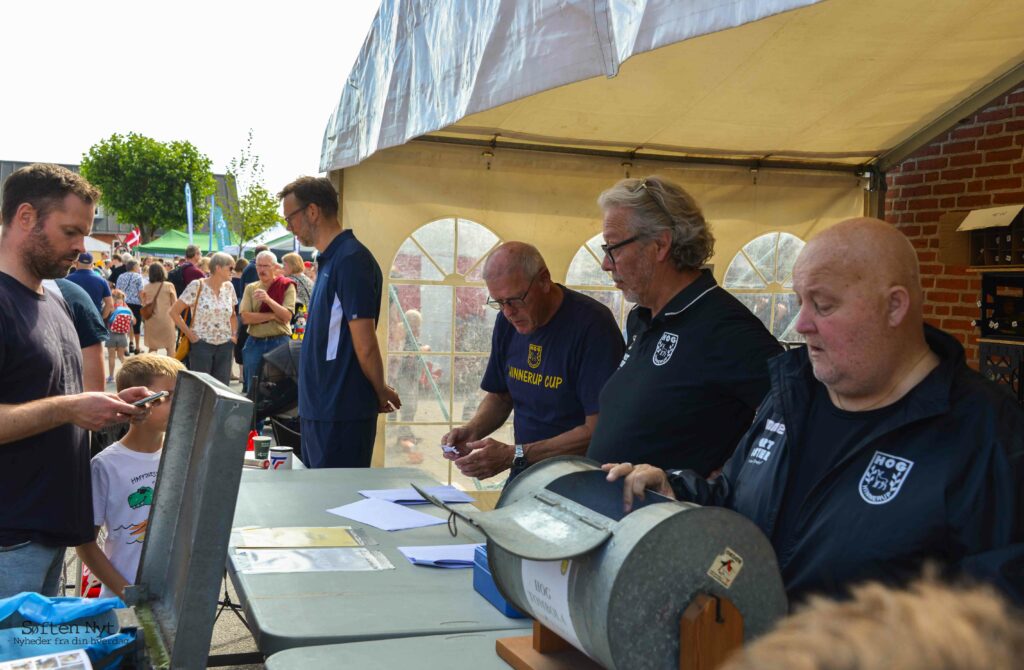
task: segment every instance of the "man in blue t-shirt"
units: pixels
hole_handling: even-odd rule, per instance
[[[94,258],[89,252],[84,252],[77,257],[76,270],[67,275],[67,280],[79,286],[89,295],[100,314],[101,318],[105,320],[113,309],[113,302],[111,294],[111,288],[107,281],[96,272],[93,265]]]
[[[351,230],[343,230],[338,219],[338,194],[327,178],[301,177],[279,192],[287,227],[304,245],[317,247],[320,270],[309,307],[299,369],[299,410],[302,438],[302,459],[307,467],[369,467],[376,435],[378,413],[394,411],[402,406],[397,392],[385,383],[382,359],[375,332],[382,296],[382,272],[369,250],[355,238]]]
[[[624,343],[611,311],[598,301],[554,283],[538,249],[521,242],[507,242],[491,253],[482,272],[490,294],[488,305],[501,311],[493,329],[491,353],[481,385],[486,394],[472,419],[466,425],[455,428],[443,437],[444,457],[454,461],[464,475],[484,479],[511,468],[513,477],[528,465],[556,455],[585,454],[598,417],[598,398],[603,385],[622,359]],[[488,437],[506,421],[513,409],[515,445],[505,444]]]

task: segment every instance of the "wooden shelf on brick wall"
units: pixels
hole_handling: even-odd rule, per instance
[[[1024,272],[1024,265],[992,265],[990,266],[967,266],[966,271],[970,273],[997,273],[995,272],[1017,273]]]

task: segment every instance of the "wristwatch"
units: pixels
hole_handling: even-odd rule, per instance
[[[524,446],[521,444],[516,444],[512,464],[512,469],[521,468],[526,468],[528,465],[524,450]]]

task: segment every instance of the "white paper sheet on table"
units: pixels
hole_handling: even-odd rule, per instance
[[[482,544],[458,544],[454,545],[418,546],[397,547],[399,551],[413,564],[444,568],[471,568],[474,563],[474,551]]]
[[[357,502],[326,510],[327,512],[372,526],[382,530],[391,531],[422,527],[447,523],[443,519],[416,511],[395,503],[374,498],[366,498]]]
[[[360,494],[367,498],[375,498],[406,505],[428,504],[428,501],[418,494],[412,487],[404,488],[369,490],[359,490]],[[444,486],[420,487],[427,493],[447,503],[471,503],[476,502],[471,496],[449,485]]]
[[[305,549],[234,549],[232,558],[238,571],[245,573],[281,573],[304,572],[362,571],[395,569],[393,565],[381,551],[362,548],[307,548]]]

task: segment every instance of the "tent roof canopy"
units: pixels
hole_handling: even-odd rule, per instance
[[[170,230],[160,237],[150,241],[146,244],[136,247],[136,253],[163,255],[184,255],[185,249],[190,243],[188,233],[180,230]],[[204,233],[194,233],[192,243],[197,245],[204,254],[208,251],[210,242],[209,235]],[[234,245],[237,241],[236,236],[229,230],[229,241]],[[213,246],[216,251],[216,238]]]
[[[480,0],[469,12],[461,1],[384,0],[325,134],[321,165],[325,171],[353,165],[380,150],[427,134],[434,141],[682,160],[842,169],[888,168],[992,99],[1024,81],[1024,2],[1017,0],[709,0],[620,3],[603,0],[539,0],[530,4],[509,0]]]

